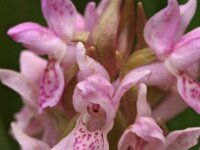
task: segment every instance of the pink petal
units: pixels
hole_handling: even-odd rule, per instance
[[[96,116],[97,120],[99,117],[107,121],[103,124],[109,124],[114,119],[116,111],[114,107],[113,101],[112,98],[114,91],[112,86],[106,79],[101,76],[97,75],[94,75],[87,78],[87,79],[78,83],[74,91],[73,98],[73,103],[74,107],[77,112],[82,112],[86,111],[90,113],[91,116]]]
[[[80,116],[80,119],[77,120],[77,125],[69,135],[61,140],[57,145],[52,148],[52,150],[79,150],[109,150],[109,148],[107,138],[107,133],[101,130],[99,130],[92,132],[87,130],[87,128],[83,122],[82,121]]]
[[[197,2],[196,0],[187,0],[189,1],[185,4],[180,6],[180,7],[181,23],[179,27],[180,36],[181,35],[185,32],[185,31],[187,27],[192,19],[192,18],[194,15],[196,10]]]
[[[118,144],[118,149],[121,150],[127,150],[128,148],[132,149],[143,150],[164,150],[164,145],[165,139],[162,131],[152,118],[144,117],[139,117],[134,124],[127,128],[121,137]]]
[[[42,109],[48,107],[54,107],[59,101],[61,97],[62,93],[64,89],[64,76],[62,70],[59,65],[56,61],[55,59],[50,59],[48,62],[48,63],[45,70],[44,71],[43,77],[40,84],[40,94],[38,104],[39,102],[39,107]]]
[[[36,87],[34,83],[32,82],[27,78],[23,75],[13,71],[4,69],[0,69],[0,79],[3,84],[9,87],[17,92],[23,97],[24,101],[24,103],[31,107],[31,108],[35,108],[36,106],[36,101],[38,97],[38,92]]]
[[[169,90],[176,80],[176,79],[168,70],[162,62],[154,62],[156,63],[152,63],[141,67],[136,68],[135,71],[136,72],[140,71],[147,70],[151,71],[151,75],[148,79],[148,80],[144,82],[147,85],[153,86],[157,86],[162,89],[167,90]]]
[[[22,150],[50,150],[49,146],[45,143],[41,141],[36,139],[29,136],[25,133],[14,123],[11,124],[12,129],[12,133],[13,133],[16,139],[19,143],[21,147]]]
[[[187,70],[185,69],[198,62],[199,62],[200,58],[200,28],[198,28],[181,37],[178,41],[174,47],[174,51],[170,56],[169,58],[173,64],[181,70]]]
[[[85,22],[84,18],[81,14],[77,13],[76,16],[75,27],[75,31],[83,31],[85,28]]]
[[[177,86],[179,94],[180,94],[184,101],[198,113],[200,114],[200,84],[195,81],[190,75],[186,73],[182,73],[181,76],[178,76]]]
[[[88,31],[92,31],[95,25],[96,24],[99,17],[96,11],[96,4],[93,2],[89,2],[86,7],[85,12],[85,30]]]
[[[159,12],[155,14],[152,18],[150,18],[146,24],[144,31],[144,34],[145,40],[150,48],[151,48],[160,59],[165,59],[163,58],[172,51],[172,48],[171,48],[173,41],[175,41],[177,37],[177,31],[179,28],[180,23],[181,19],[178,5],[177,0],[168,0],[168,6]]]
[[[38,82],[40,81],[42,77],[43,71],[44,70],[47,63],[46,60],[45,60],[40,57],[39,57],[33,53],[29,51],[22,51],[20,55],[20,67],[21,73],[25,76],[30,80],[31,80],[36,83],[40,83]]]
[[[110,1],[111,0],[101,0],[97,8],[97,11],[98,15],[101,15],[103,12],[107,7]]]
[[[141,83],[139,86],[138,98],[137,101],[137,117],[151,117],[151,109],[147,101],[147,88],[145,84]]]
[[[166,150],[176,150],[180,149],[183,150],[187,150],[192,147],[198,143],[198,140],[200,136],[200,128],[188,128],[188,129],[176,131],[170,133],[166,138]]]
[[[182,99],[179,95],[178,93],[171,92],[167,97],[163,99],[161,103],[153,110],[153,114],[152,114],[154,119],[157,120],[161,119],[162,121],[166,122],[176,116],[182,112],[188,107],[187,105]],[[170,112],[169,110],[170,107]]]
[[[62,38],[66,39],[70,39],[73,35],[75,24],[76,16],[76,12],[77,14],[75,7],[71,1],[72,0],[42,0],[42,8],[43,14],[50,28],[51,29]]]
[[[86,78],[91,75],[95,74],[99,74],[103,77],[109,81],[110,79],[109,75],[108,73],[102,65],[98,62],[86,55],[85,49],[83,44],[79,42],[77,45],[77,62],[80,70],[84,78]]]
[[[61,49],[66,49],[66,46],[64,42],[59,39],[56,35],[46,28],[39,25],[35,23],[27,22],[28,23],[23,23],[11,28],[11,29],[8,30],[8,35],[11,36],[12,39],[18,42],[23,44],[25,47],[34,52],[37,54],[43,55],[44,54],[48,54]]]
[[[138,71],[138,72],[133,70],[133,71],[130,72],[126,75],[124,77],[121,81],[121,82],[114,95],[114,96],[113,100],[117,108],[119,105],[121,97],[126,93],[124,92],[126,92],[133,86],[139,83],[140,82],[145,82],[148,78],[149,77],[150,77],[151,72],[148,70]]]

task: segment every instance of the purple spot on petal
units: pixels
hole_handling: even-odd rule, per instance
[[[93,132],[88,131],[86,127],[84,126],[83,126],[78,129],[77,129],[73,135],[75,135],[74,137],[75,141],[74,139],[74,145],[73,143],[74,150],[79,150],[77,149],[84,150],[82,149],[89,150],[100,150],[104,149],[104,145],[103,132],[104,131],[100,130]]]
[[[200,104],[199,106],[200,98],[200,84],[193,79],[192,76],[186,73],[183,73],[180,78],[179,82],[180,84],[179,86],[181,87],[179,92],[180,92],[181,95],[187,104],[189,105],[197,111],[200,112]]]
[[[48,63],[45,70],[44,71],[44,72],[41,83],[40,84],[40,89],[39,106],[43,107],[42,106],[44,102],[45,104],[46,100],[47,100],[51,97],[52,97],[56,90],[58,89],[59,85],[58,77],[55,66],[56,60],[54,59],[50,59]]]
[[[66,11],[70,14],[68,15],[73,15],[74,13],[74,8],[72,4],[72,3],[67,2],[64,0],[60,1],[62,0],[52,0],[51,7],[52,5],[52,7],[55,11],[56,12],[60,15],[64,15],[64,14]]]

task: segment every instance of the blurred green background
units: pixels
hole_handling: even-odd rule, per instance
[[[0,0],[0,68],[7,68],[15,70],[19,70],[19,53],[23,48],[21,45],[14,42],[8,37],[6,33],[9,28],[19,23],[29,21],[36,22],[45,25],[45,22],[42,15],[40,7],[40,0]],[[21,103],[19,95],[14,92],[1,84],[0,85],[0,150],[15,150],[19,149],[18,146],[12,138],[9,133],[10,123],[13,119],[14,113],[18,111],[21,107]],[[194,112],[190,109],[189,109],[168,123],[168,126],[170,130],[178,129],[182,129],[190,126],[200,126],[200,117]],[[142,0],[148,18],[149,17],[162,8],[167,5],[167,0]],[[191,23],[188,29],[189,30],[198,26],[200,26],[200,1],[198,7],[196,14]],[[72,0],[75,4],[78,10],[82,12],[88,0]],[[183,3],[188,0],[181,0],[178,2]],[[192,148],[195,150],[198,148]]]

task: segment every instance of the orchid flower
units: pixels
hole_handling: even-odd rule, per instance
[[[146,99],[147,89],[145,85],[146,84],[140,84],[139,89],[139,91],[137,103],[137,117],[135,121],[132,125],[128,127],[121,137],[118,144],[118,149],[121,150],[127,150],[131,149],[138,150],[175,150],[179,149],[183,150],[187,150],[198,143],[198,139],[200,135],[200,128],[189,128],[184,130],[174,131],[170,133],[165,137],[164,138],[163,132],[153,119],[151,115],[151,109]]]
[[[149,20],[146,24],[144,31],[144,36],[146,41],[148,45],[162,62],[164,62],[165,66],[168,70],[170,72],[176,77],[177,83],[177,89],[183,100],[198,113],[200,113],[199,101],[200,95],[200,89],[199,83],[197,83],[193,77],[197,74],[197,71],[191,73],[191,67],[197,67],[199,62],[200,54],[199,49],[200,51],[199,40],[199,27],[190,32],[184,35],[183,34],[186,28],[194,14],[196,7],[196,0],[190,0],[184,5],[179,6],[176,0],[168,0],[168,6],[156,14],[151,18]]]
[[[71,38],[74,31],[74,26],[76,18],[76,11],[74,6],[71,1],[67,0],[54,1],[44,0],[42,2],[42,9],[44,16],[47,21],[49,27],[48,29],[37,24],[29,22],[20,24],[10,29],[9,29],[8,33],[14,40],[23,44],[27,48],[37,54],[48,54],[49,58],[48,62],[42,76],[43,76],[41,80],[39,90],[40,88],[40,95],[38,99],[38,104],[41,110],[40,111],[47,107],[52,107],[56,105],[60,99],[62,93],[64,88],[64,78],[63,71],[60,65],[60,63],[64,56],[66,52],[67,47],[66,42]],[[66,23],[68,26],[67,28],[65,27]]]
[[[98,17],[97,11],[102,11],[106,6],[108,2],[104,1],[101,2],[99,8],[95,8],[95,3],[89,3],[86,9],[85,14],[85,18],[78,13],[73,3],[69,0],[42,0],[42,11],[48,25],[48,28],[42,26],[36,23],[28,22],[23,23],[9,29],[8,34],[14,40],[23,44],[25,47],[39,55],[48,55],[49,59],[45,69],[44,70],[40,84],[40,95],[38,99],[38,103],[41,112],[45,107],[54,107],[59,101],[63,92],[65,83],[64,78],[63,72],[67,70],[73,64],[75,64],[75,47],[73,41],[72,43],[74,32],[81,30],[89,30],[94,26],[97,21]],[[97,18],[93,21],[89,21],[90,17]],[[96,13],[96,17],[92,17],[95,15]]]
[[[76,126],[73,131],[57,144],[52,150],[59,150],[68,148],[70,150],[80,149],[84,149],[93,150],[91,149],[108,150],[109,148],[107,137],[107,133],[111,130],[116,112],[119,106],[120,99],[127,90],[142,80],[146,80],[144,79],[151,74],[147,70],[135,73],[130,72],[122,79],[120,84],[116,91],[110,82],[110,78],[107,72],[102,65],[85,54],[85,50],[84,46],[80,43],[78,43],[77,48],[77,60],[78,64],[83,80],[78,83],[75,88],[73,98],[73,102],[75,110],[81,114],[77,120]]]
[[[172,53],[178,52],[175,47],[175,46],[179,41],[181,35],[182,35],[194,14],[196,7],[196,0],[190,0],[184,5],[178,7],[177,1],[169,1],[167,7],[156,14],[151,18],[147,22],[144,31],[144,35],[146,42],[153,52],[156,54],[159,61],[143,66],[139,67],[135,69],[136,71],[146,69],[151,70],[152,74],[150,78],[146,84],[149,85],[158,86],[163,89],[168,90],[171,88],[172,84],[176,81],[176,77],[175,72],[177,75],[177,69],[181,71],[188,71],[191,75],[196,76],[198,68],[196,64],[191,65],[191,61],[182,61],[187,64],[189,67],[184,66],[181,68],[177,68],[175,71],[176,66],[172,67],[167,67],[166,63],[162,63],[169,57],[171,57]],[[184,39],[189,33],[181,37]],[[178,57],[182,60],[185,58],[185,54],[184,57]],[[176,26],[180,30],[176,30]],[[174,35],[173,34],[177,34],[177,37]],[[175,60],[173,64],[176,64]],[[173,68],[173,74],[171,73]],[[196,32],[195,30],[191,32]],[[196,58],[196,63],[198,60]],[[190,9],[190,11],[187,10]],[[181,55],[181,53],[178,54]]]
[[[47,142],[49,145],[53,145],[57,142],[56,137],[57,137],[59,132],[56,126],[55,120],[48,116],[50,115],[45,112],[44,114],[39,114],[38,111],[38,106],[37,101],[39,96],[39,92],[38,90],[40,85],[40,81],[42,77],[43,71],[47,63],[47,61],[39,57],[32,52],[28,51],[24,51],[21,53],[20,60],[20,68],[21,72],[19,73],[16,72],[11,70],[4,69],[0,69],[0,79],[3,84],[9,87],[17,92],[21,95],[24,105],[21,110],[20,112],[19,112],[15,115],[16,123],[15,123],[17,127],[28,135],[35,136],[41,134],[41,138],[42,140]]]

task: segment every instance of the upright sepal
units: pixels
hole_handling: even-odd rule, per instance
[[[97,8],[97,11],[98,15],[101,15],[105,9],[106,9],[109,4],[110,0],[101,0]]]
[[[150,48],[151,48],[158,57],[158,58],[163,59],[171,52],[171,47],[173,43],[177,38],[177,36],[178,36],[176,31],[179,29],[180,22],[181,20],[179,7],[177,1],[178,0],[168,0],[168,6],[159,12],[154,15],[153,17],[148,20],[145,26],[144,33],[145,40]]]
[[[42,8],[43,14],[44,16],[47,21],[49,28],[51,29],[63,39],[68,40],[73,36],[73,34],[75,26],[76,17],[77,13],[75,7],[71,1],[72,0],[42,0]]]
[[[141,83],[139,86],[138,98],[137,101],[137,117],[151,117],[151,109],[147,101],[147,88],[145,84]]]
[[[182,35],[185,31],[195,13],[197,5],[197,0],[187,0],[189,1],[185,4],[180,6],[179,9],[180,7],[181,22],[178,30],[178,34]]]
[[[86,7],[84,15],[85,17],[85,30],[88,31],[92,31],[95,25],[96,24],[99,17],[97,13],[96,6],[97,5],[93,2],[89,2]]]
[[[81,74],[85,80],[88,76],[89,76],[93,74],[99,74],[109,81],[110,79],[109,75],[108,73],[102,65],[98,62],[86,55],[86,52],[83,44],[79,42],[77,45],[77,61]]]

